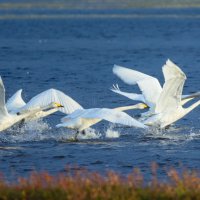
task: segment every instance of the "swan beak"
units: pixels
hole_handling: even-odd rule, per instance
[[[150,108],[149,107],[147,104],[144,104],[144,109],[146,108]]]
[[[64,106],[58,103],[55,103],[56,107],[64,107]]]

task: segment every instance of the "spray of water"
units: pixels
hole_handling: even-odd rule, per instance
[[[109,128],[105,131],[105,137],[108,138],[119,138],[120,136],[120,132],[116,130],[113,129],[115,128],[114,124],[110,124]]]
[[[84,134],[79,134],[78,138],[81,139],[97,139],[101,137],[101,133],[95,130],[96,129],[89,128],[85,130],[85,134],[83,135]]]
[[[124,134],[130,135],[130,134],[135,136],[141,138],[149,140],[171,141],[177,142],[178,141],[185,141],[192,140],[200,138],[200,130],[194,130],[193,128],[172,126],[168,129],[162,130],[155,128],[149,128],[148,130],[134,131],[138,129],[131,128],[125,129],[122,127],[118,127],[113,124],[109,124],[111,125],[105,130],[100,132],[91,128],[86,129],[86,135],[80,134],[78,136],[78,140],[82,140],[99,139],[103,137],[108,138],[119,138],[121,135],[121,130],[123,129]],[[47,141],[51,140],[56,141],[62,141],[73,140],[76,132],[74,130],[64,129],[66,128],[60,129],[52,128],[49,124],[42,120],[38,120],[24,124],[20,129],[19,126],[14,126],[8,130],[5,131],[0,134],[0,142],[5,143],[33,142],[34,141]]]
[[[41,120],[37,120],[39,121],[35,121],[29,122],[20,127],[17,125],[16,125],[5,131],[0,134],[0,141],[6,143],[14,143],[23,142],[36,141],[40,141],[45,139],[45,133],[51,130],[51,127],[45,122]]]
[[[176,142],[179,141],[187,141],[199,138],[200,135],[199,130],[193,130],[193,127],[186,127],[182,126],[180,127],[173,125],[166,129],[159,129],[155,127],[151,127],[147,130],[145,131],[144,136],[153,139],[168,140]]]

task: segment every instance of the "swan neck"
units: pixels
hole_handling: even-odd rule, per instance
[[[58,108],[53,108],[46,111],[43,111],[43,117],[47,116],[54,113],[58,111]]]
[[[49,103],[49,105],[41,107],[39,106],[40,107],[31,108],[30,110],[30,108],[23,110],[22,110],[18,113],[16,114],[18,115],[22,115],[20,114],[26,115],[33,114],[37,112],[44,111],[48,110],[52,108],[52,107]]]
[[[189,98],[181,100],[181,104],[182,106],[189,102],[190,101],[194,99],[195,98]]]
[[[137,109],[137,106],[136,105],[132,105],[130,106],[126,106],[114,108],[115,110],[122,111],[134,109]]]
[[[188,113],[194,109],[198,106],[200,105],[200,100],[196,102],[184,110],[186,110],[186,113]]]

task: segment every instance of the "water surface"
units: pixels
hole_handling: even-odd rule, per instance
[[[106,107],[110,108],[137,103],[113,93],[109,89],[113,83],[118,83],[121,89],[127,91],[139,92],[137,87],[129,86],[125,84],[112,74],[113,64],[117,64],[138,70],[156,77],[163,83],[163,77],[161,68],[168,57],[179,65],[187,75],[187,80],[184,87],[184,95],[199,90],[200,58],[200,45],[199,41],[200,31],[200,9],[190,9],[144,9],[116,10],[112,11],[100,9],[97,13],[90,10],[79,11],[81,10],[56,11],[55,17],[41,17],[39,10],[29,10],[38,17],[27,17],[27,11],[16,10],[13,17],[4,17],[10,15],[9,10],[0,13],[0,72],[6,88],[6,98],[10,97],[18,89],[23,88],[23,98],[27,101],[36,94],[50,88],[57,88],[69,95],[86,108],[99,107]],[[83,138],[78,142],[70,142],[66,140],[73,132],[63,129],[56,129],[55,126],[63,115],[61,113],[57,113],[45,119],[41,122],[28,125],[21,130],[15,127],[0,134],[0,169],[9,179],[13,179],[17,176],[27,176],[32,170],[45,171],[55,174],[65,171],[66,165],[76,165],[103,173],[107,170],[114,170],[123,174],[131,172],[134,167],[139,167],[146,177],[150,176],[150,167],[152,162],[157,162],[161,168],[175,167],[179,169],[183,166],[192,169],[199,169],[200,161],[199,153],[200,149],[200,137],[199,108],[197,108],[188,115],[179,121],[167,131],[161,132],[154,130],[148,131],[112,125],[104,121],[94,126],[87,138]],[[45,11],[41,13],[48,16],[55,15],[50,11]],[[130,111],[129,114],[133,115],[138,114],[138,111]],[[160,176],[165,172],[161,169]]]

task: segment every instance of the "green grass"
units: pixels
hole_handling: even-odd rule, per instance
[[[185,171],[180,174],[176,170],[172,169],[168,171],[164,181],[158,179],[156,173],[156,167],[153,167],[152,176],[151,180],[147,183],[144,180],[143,176],[138,169],[132,170],[134,171],[127,176],[122,176],[114,172],[108,172],[104,177],[98,173],[91,172],[87,170],[80,170],[74,173],[69,168],[66,173],[60,174],[56,176],[53,176],[45,172],[39,173],[34,172],[27,178],[19,178],[17,182],[13,183],[8,183],[2,178],[0,182],[0,200],[15,200],[19,199],[36,200],[44,199],[51,200],[55,199],[58,200],[70,199],[85,200],[93,199],[104,200],[119,200],[128,199],[130,200],[141,199],[145,200],[150,199],[154,200],[161,199],[187,199],[196,200],[200,199],[200,177],[198,172]]]

